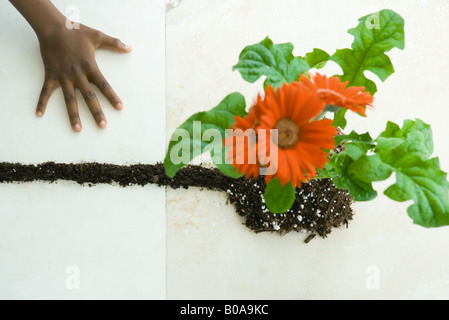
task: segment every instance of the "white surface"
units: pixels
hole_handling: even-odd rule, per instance
[[[449,299],[449,256],[445,245],[449,240],[449,228],[429,230],[413,225],[406,213],[407,204],[398,204],[381,195],[387,184],[376,184],[380,197],[373,202],[354,204],[356,214],[348,229],[335,230],[327,239],[316,239],[308,245],[303,244],[306,234],[292,234],[282,237],[270,234],[252,234],[241,222],[223,194],[196,190],[169,190],[167,196],[167,298],[216,299],[403,299],[411,298]],[[439,156],[443,170],[449,171],[449,152],[447,148],[449,87],[445,78],[449,71],[449,34],[449,4],[446,0],[346,1],[314,0],[183,0],[167,14],[167,105],[169,133],[193,113],[212,108],[228,94],[235,91],[242,92],[250,105],[261,87],[261,81],[253,85],[246,84],[239,74],[231,71],[242,49],[247,45],[258,42],[268,35],[277,43],[293,41],[298,55],[306,54],[316,47],[331,52],[351,45],[353,38],[346,31],[358,24],[358,18],[384,8],[393,9],[404,17],[406,24],[406,47],[405,51],[393,50],[389,54],[397,72],[383,84],[373,78],[379,85],[374,110],[369,112],[367,119],[352,118],[348,129],[368,130],[375,136],[384,129],[388,120],[402,123],[403,119],[419,117],[432,125],[436,147],[435,154]],[[323,70],[328,76],[340,71],[337,66],[330,64]],[[370,282],[378,275],[378,283]]]
[[[72,133],[60,88],[53,94],[43,119],[35,117],[35,109],[44,74],[37,41],[32,29],[8,1],[0,2],[0,24],[2,44],[0,74],[1,99],[0,136],[0,161],[35,163],[50,161],[71,163],[92,161],[122,164],[143,163],[154,163],[163,159],[165,148],[165,4],[162,0],[80,0],[76,1],[54,0],[55,4],[63,13],[70,4],[79,6],[81,22],[116,37],[135,48],[131,54],[125,55],[98,50],[97,61],[103,73],[124,102],[125,109],[121,112],[115,111],[99,92],[98,97],[108,120],[108,129],[98,129],[82,97],[78,98],[83,129],[81,134]],[[165,299],[165,190],[154,187],[124,189],[114,186],[81,187],[73,183],[59,183],[51,185],[43,183],[0,186],[0,298],[115,299]],[[68,290],[65,283],[73,274],[66,274],[66,267],[78,266],[80,274],[80,290]]]
[[[449,299],[449,258],[445,245],[449,240],[448,228],[428,230],[413,225],[406,213],[407,204],[397,204],[381,196],[373,202],[355,204],[356,215],[349,228],[336,230],[326,239],[316,239],[306,246],[302,242],[306,235],[292,233],[284,237],[249,232],[221,193],[192,190],[169,190],[167,194],[167,266],[165,262],[165,191],[153,187],[121,189],[114,186],[79,187],[71,182],[53,184],[0,185],[0,298],[175,298],[198,299]],[[399,122],[406,118],[418,117],[433,125],[436,148],[443,169],[449,172],[449,153],[446,147],[449,92],[444,76],[449,73],[449,34],[449,3],[444,0],[361,1],[300,0],[193,0],[171,1],[167,15],[167,136],[163,135],[164,100],[164,4],[158,1],[78,0],[82,22],[117,37],[136,48],[129,56],[98,51],[98,62],[102,71],[125,102],[125,111],[117,112],[102,99],[109,126],[105,132],[97,129],[84,103],[80,103],[83,126],[83,134],[72,134],[60,92],[54,95],[43,119],[35,118],[34,111],[43,75],[37,43],[31,29],[6,1],[0,3],[2,34],[2,58],[9,62],[0,67],[3,115],[0,119],[2,161],[41,162],[51,160],[64,162],[97,161],[122,163],[157,162],[163,158],[166,142],[173,129],[193,113],[211,108],[230,92],[241,91],[252,102],[261,83],[249,85],[231,70],[244,46],[262,40],[267,34],[276,42],[293,42],[299,55],[318,47],[332,53],[335,49],[349,46],[352,40],[346,30],[356,25],[358,17],[385,8],[394,9],[406,19],[406,49],[389,53],[397,72],[384,84],[379,84],[375,110],[369,113],[368,119],[351,121],[352,129],[371,131],[375,135],[384,129],[387,119]],[[80,290],[68,290],[66,268],[77,265],[80,272]],[[61,9],[74,2],[54,1]],[[376,274],[379,279],[377,288],[369,287]],[[334,65],[325,69],[331,74],[337,71]],[[382,193],[386,183],[375,186]]]
[[[72,183],[59,183],[50,185],[45,183],[35,184],[0,186],[0,255],[2,263],[0,267],[0,298],[5,299],[165,299],[165,211],[164,194],[152,187],[133,187],[124,189],[114,186],[80,187]],[[76,266],[79,270],[79,289],[73,289],[70,284],[75,274],[66,268]]]
[[[75,3],[79,8],[81,22],[117,38],[134,47],[133,53],[121,54],[104,50],[97,51],[97,62],[100,69],[124,103],[124,111],[116,111],[97,89],[98,98],[108,120],[108,130],[98,129],[93,118],[82,97],[78,92],[78,98],[81,120],[83,124],[82,134],[72,133],[61,89],[57,90],[51,97],[45,116],[41,118],[36,117],[35,110],[44,75],[37,39],[32,29],[8,1],[1,1],[1,29],[9,31],[2,33],[2,59],[8,63],[2,63],[0,70],[0,82],[2,89],[2,97],[1,108],[4,112],[0,120],[0,147],[3,161],[15,161],[38,163],[51,159],[58,162],[81,161],[113,162],[122,164],[143,162],[148,163],[159,161],[164,155],[165,113],[165,43],[164,31],[165,7],[163,0],[133,0],[129,1],[117,0],[107,0],[94,1],[82,0]],[[66,0],[52,1],[62,13],[75,2]]]

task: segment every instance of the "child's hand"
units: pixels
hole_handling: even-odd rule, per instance
[[[78,88],[87,104],[98,126],[104,129],[107,125],[107,121],[95,94],[91,87],[91,83],[98,87],[104,95],[117,110],[124,108],[122,102],[99,70],[95,58],[95,50],[101,48],[123,53],[131,52],[132,48],[127,46],[119,40],[108,36],[101,32],[83,25],[78,29],[72,29],[62,28],[44,37],[39,37],[41,52],[45,69],[45,79],[36,112],[39,117],[43,117],[50,96],[57,87],[61,86],[63,91],[65,101],[72,128],[77,132],[81,131],[82,125],[80,120],[76,98],[75,89]]]
[[[50,96],[57,87],[62,87],[71,125],[74,131],[79,132],[82,127],[76,99],[75,89],[78,88],[82,94],[99,128],[106,128],[107,122],[90,83],[95,84],[117,110],[121,110],[123,106],[122,102],[101,73],[96,63],[95,56],[96,49],[103,48],[122,53],[130,52],[132,48],[125,45],[119,40],[108,36],[98,31],[83,25],[79,28],[67,29],[66,18],[49,0],[9,0],[29,23],[36,33],[39,40],[45,71],[45,80],[36,111],[37,116],[43,116]]]

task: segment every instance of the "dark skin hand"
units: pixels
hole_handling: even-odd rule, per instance
[[[106,49],[122,53],[129,53],[133,49],[115,38],[106,35],[99,31],[80,24],[78,29],[70,29],[66,27],[66,19],[53,5],[50,0],[9,0],[33,27],[39,40],[41,53],[45,69],[45,79],[36,110],[37,116],[42,117],[45,113],[48,100],[56,88],[61,87],[63,91],[66,106],[72,128],[76,132],[80,132],[82,128],[75,91],[78,89],[81,93],[99,128],[104,129],[107,125],[107,120],[91,85],[94,84],[109,101],[116,110],[123,110],[123,103],[102,74],[97,66],[95,55],[96,49]]]

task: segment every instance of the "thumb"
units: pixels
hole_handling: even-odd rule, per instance
[[[133,48],[132,47],[125,44],[120,40],[116,38],[103,34],[101,38],[100,44],[100,48],[109,50],[121,53],[126,53],[131,52]]]

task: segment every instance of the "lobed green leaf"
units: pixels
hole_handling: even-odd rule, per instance
[[[209,111],[196,113],[187,120],[178,128],[187,133],[188,137],[181,137],[181,139],[174,133],[168,148],[164,162],[164,165],[167,176],[173,178],[179,170],[188,164],[194,158],[205,152],[210,152],[214,162],[223,173],[229,176],[236,178],[241,176],[230,165],[226,164],[225,157],[225,150],[222,139],[225,137],[225,130],[230,128],[235,122],[234,117],[237,116],[243,117],[247,114],[245,110],[246,106],[245,99],[240,93],[234,93],[229,95],[217,106]],[[221,139],[215,141],[215,139],[204,139],[204,134],[210,129],[216,129],[220,134]],[[179,150],[175,149],[183,138],[189,139],[188,144],[188,150]],[[174,150],[175,153],[182,152],[186,159],[180,163],[172,159]],[[195,136],[195,123],[201,123],[200,136]],[[213,153],[215,149],[221,149],[220,155]]]
[[[365,201],[375,197],[376,193],[372,188],[372,182],[387,180],[395,172],[397,182],[385,191],[385,195],[396,201],[402,202],[412,200],[413,204],[408,208],[408,214],[416,224],[426,227],[437,227],[449,225],[449,183],[447,179],[447,174],[440,169],[438,158],[432,158],[433,148],[432,132],[430,126],[421,120],[416,120],[405,120],[401,129],[397,124],[389,122],[384,132],[373,142],[369,135],[359,135],[354,132],[346,136],[339,136],[336,140],[344,143],[344,151],[338,154],[334,154],[321,174],[322,176],[332,178],[337,187],[348,190],[356,201]]]
[[[395,48],[404,49],[405,45],[404,34],[404,19],[392,10],[383,10],[360,18],[358,26],[348,31],[355,38],[350,49],[337,50],[335,54],[330,57],[330,59],[340,65],[344,74],[340,76],[343,81],[348,81],[350,86],[364,86],[373,96],[377,91],[376,84],[365,76],[364,71],[370,71],[378,76],[381,81],[385,81],[390,75],[394,73],[394,68],[389,58],[385,53]]]
[[[266,76],[264,86],[270,85],[275,88],[281,86],[285,83],[290,83],[298,80],[299,75],[308,71],[310,67],[304,59],[293,55],[293,44],[289,43],[279,44],[275,44],[268,37],[259,43],[248,46],[241,52],[238,63],[233,68],[233,70],[238,70],[246,81],[253,83],[260,79],[262,76]]]
[[[416,224],[426,227],[437,227],[449,225],[449,184],[447,180],[447,174],[440,169],[438,158],[432,158],[433,148],[432,132],[430,126],[417,118],[417,121],[405,120],[402,128],[393,123],[388,123],[386,130],[379,136],[376,151],[383,163],[391,167],[396,174],[396,183],[385,191],[386,195],[392,199],[401,202],[411,200],[415,203],[409,207],[408,214]]]

